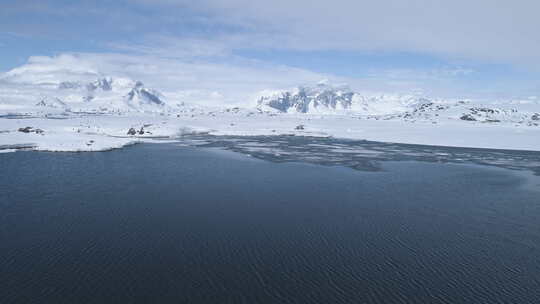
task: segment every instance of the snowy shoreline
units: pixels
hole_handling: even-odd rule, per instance
[[[394,143],[454,147],[530,151],[540,151],[540,127],[509,124],[492,124],[446,120],[439,121],[435,123],[426,121],[411,122],[396,120],[375,120],[346,115],[274,114],[262,113],[249,110],[241,110],[236,112],[221,111],[195,114],[150,114],[136,113],[113,116],[109,115],[98,115],[67,117],[63,119],[40,118],[12,119],[0,118],[0,150],[4,152],[21,149],[41,151],[64,152],[82,152],[105,151],[143,142],[168,142],[167,139],[178,140],[184,135],[203,133],[214,135],[254,136],[285,135],[324,137]],[[130,130],[134,131],[135,135],[129,135]]]

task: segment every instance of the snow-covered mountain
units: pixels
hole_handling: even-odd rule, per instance
[[[120,77],[102,77],[89,81],[61,81],[57,83],[38,83],[34,84],[30,83],[21,84],[17,83],[9,83],[0,93],[2,99],[11,100],[19,107],[27,107],[29,112],[37,111],[45,113],[62,111],[77,112],[107,113],[116,112],[162,112],[168,110],[163,94],[156,90],[146,87],[142,82]],[[14,89],[9,90],[10,86]]]
[[[284,91],[274,92],[269,95],[260,97],[257,104],[260,109],[275,110],[282,112],[293,112],[304,113],[323,112],[340,111],[350,109],[352,105],[354,93],[347,86],[339,87],[333,87],[324,83],[320,83],[312,87],[299,87],[291,91]]]
[[[314,86],[302,86],[289,90],[273,92],[262,92],[257,101],[257,108],[263,111],[267,111],[287,113],[333,114],[345,114],[343,113],[372,115],[397,113],[407,111],[417,106],[431,101],[426,98],[413,95],[382,94],[376,95],[365,95],[354,92],[348,86],[333,86],[326,83],[319,83]]]
[[[166,104],[162,100],[162,94],[155,90],[145,88],[143,82],[136,82],[135,85],[125,97],[127,102],[131,107],[138,108],[142,108],[148,106],[163,106]]]
[[[77,106],[88,109],[96,106],[102,111],[118,110],[121,111],[162,111],[165,105],[162,94],[155,90],[145,87],[142,82],[124,78],[109,78],[100,78],[94,81],[88,83],[72,82],[61,82],[58,86],[58,95],[63,96],[68,104],[72,104],[83,103]],[[60,96],[56,98],[62,99]]]
[[[334,114],[349,115],[371,119],[415,121],[422,121],[436,123],[447,120],[461,121],[465,123],[506,123],[523,124],[537,127],[540,123],[539,104],[531,101],[521,102],[518,106],[510,102],[500,103],[487,103],[459,100],[437,100],[414,94],[363,94],[355,92],[344,86],[332,86],[325,83],[320,83],[314,86],[303,86],[291,90],[262,92],[257,101],[256,107],[263,112],[313,114]]]

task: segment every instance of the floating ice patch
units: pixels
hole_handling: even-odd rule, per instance
[[[291,136],[187,136],[182,141],[189,145],[221,148],[249,155],[261,159],[278,162],[305,162],[326,165],[339,165],[365,171],[381,171],[380,161],[416,161],[444,163],[467,163],[492,166],[518,170],[532,170],[536,175],[540,175],[540,152],[447,147],[418,145],[386,143],[356,140],[346,140],[331,138]]]

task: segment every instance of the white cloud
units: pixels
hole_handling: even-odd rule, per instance
[[[108,43],[109,46],[114,49],[120,51],[125,51],[133,53],[164,57],[167,58],[185,58],[204,57],[223,56],[230,55],[231,51],[230,47],[219,40],[200,39],[190,38],[175,38],[168,36],[159,35],[155,36],[150,35],[141,41],[136,43],[121,43],[123,42]]]
[[[150,4],[154,6],[159,3],[166,6],[169,10],[189,8],[209,17],[214,22],[238,26],[245,30],[243,41],[249,46],[305,50],[322,49],[407,51],[429,53],[446,56],[472,58],[477,60],[528,63],[540,67],[540,42],[538,38],[540,2],[535,0],[479,0],[475,1],[461,0],[448,1],[444,0],[390,0],[368,1],[347,0],[323,1],[301,0],[292,1],[284,0],[263,1],[243,0],[204,0],[200,1],[170,0],[154,1],[140,0],[136,2]]]
[[[49,0],[31,0],[23,2],[0,3],[0,25],[4,32],[11,32],[29,37],[46,36],[52,39],[77,39],[90,36],[98,45],[113,46],[115,50],[134,51],[155,55],[182,57],[189,52],[202,56],[211,56],[227,54],[234,49],[341,50],[408,52],[499,63],[515,63],[535,69],[540,69],[540,40],[537,32],[540,27],[540,1],[534,0],[451,0],[389,0],[369,1],[347,0],[322,1],[304,0],[274,0],[270,2],[253,0],[129,0],[111,3],[82,1],[62,4]],[[38,14],[41,18],[31,18],[25,14]]]
[[[109,3],[79,1],[60,5],[50,0],[0,3],[0,25],[3,31],[31,35],[80,38],[82,33],[102,42],[119,41],[123,38],[142,49],[153,51],[156,45],[142,43],[138,38],[153,35],[160,37],[174,37],[183,41],[190,41],[194,47],[199,39],[208,39],[218,41],[214,47],[223,50],[238,48],[270,48],[308,50],[406,51],[489,61],[518,63],[540,68],[540,42],[538,38],[540,1],[534,0],[451,0],[387,0],[369,1],[347,0],[322,1],[304,0],[274,0],[270,2],[253,0],[137,0]],[[39,14],[42,18],[26,18],[26,14]],[[174,42],[159,42],[174,48]]]

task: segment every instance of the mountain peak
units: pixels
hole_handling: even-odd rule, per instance
[[[354,94],[349,88],[344,86],[338,87],[332,86],[326,81],[317,83],[315,86],[301,86],[289,91],[281,91],[268,96],[263,96],[259,98],[257,107],[283,112],[297,112],[301,113],[342,110],[348,109],[351,107]]]
[[[131,106],[152,105],[156,105],[163,106],[164,104],[161,98],[161,94],[154,90],[145,88],[143,82],[137,81],[134,86],[129,92],[126,96],[126,102]]]

